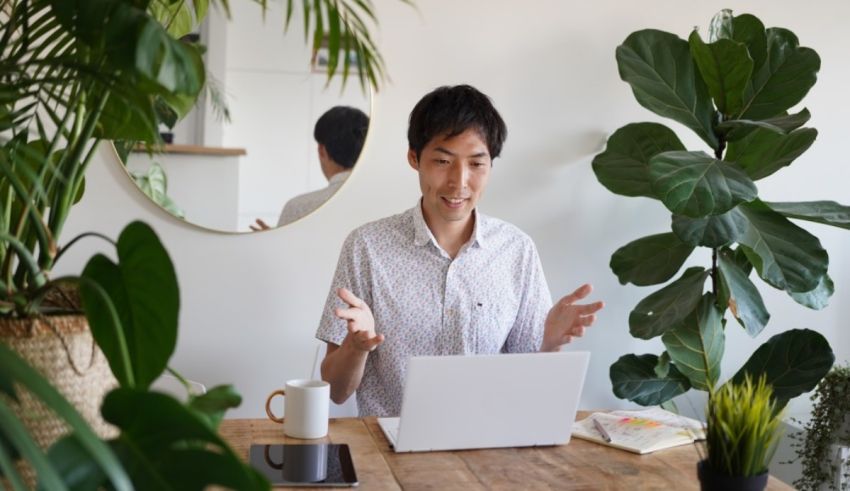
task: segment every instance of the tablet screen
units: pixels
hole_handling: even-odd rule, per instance
[[[307,486],[339,486],[343,487],[354,486],[358,484],[348,445],[344,444],[280,444],[258,445],[251,445],[249,458],[251,465],[268,478],[272,485]]]

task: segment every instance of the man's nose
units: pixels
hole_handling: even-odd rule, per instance
[[[452,164],[449,173],[449,178],[448,182],[451,187],[461,189],[467,187],[468,181],[468,170],[466,165],[463,162],[457,161]]]

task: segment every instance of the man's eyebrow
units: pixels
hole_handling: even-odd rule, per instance
[[[442,147],[435,147],[434,151],[446,154],[450,156],[456,156],[456,154]],[[490,155],[486,151],[482,151],[468,156],[471,158],[478,158],[487,157]]]

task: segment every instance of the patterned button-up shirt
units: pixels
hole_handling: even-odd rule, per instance
[[[337,288],[346,287],[370,306],[375,320],[375,331],[385,335],[385,341],[368,355],[362,380],[357,392],[360,415],[397,416],[400,412],[407,361],[411,356],[430,355],[491,354],[503,352],[532,352],[538,350],[542,341],[544,322],[552,302],[535,246],[527,235],[509,223],[475,212],[474,230],[470,239],[453,259],[440,247],[424,220],[420,205],[405,212],[364,225],[352,231],[343,245],[333,282],[316,336],[321,340],[340,345],[347,334],[346,322],[336,317],[333,310],[347,306],[337,296]]]
[[[326,187],[321,189],[296,196],[287,201],[282,210],[278,222],[278,226],[282,226],[293,222],[313,212],[323,204],[338,191],[350,175],[352,171],[345,171],[335,174],[330,178]]]

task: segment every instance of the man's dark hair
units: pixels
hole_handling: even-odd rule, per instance
[[[488,97],[473,87],[465,85],[439,87],[422,98],[411,112],[408,131],[409,148],[414,150],[418,159],[424,147],[435,137],[442,136],[452,137],[460,134],[470,128],[478,132],[487,145],[491,159],[498,157],[507,134],[506,125]]]
[[[316,141],[324,146],[331,159],[341,166],[350,169],[354,166],[361,152],[369,125],[369,117],[359,109],[345,106],[335,106],[323,114],[316,123],[314,129],[314,137]]]

